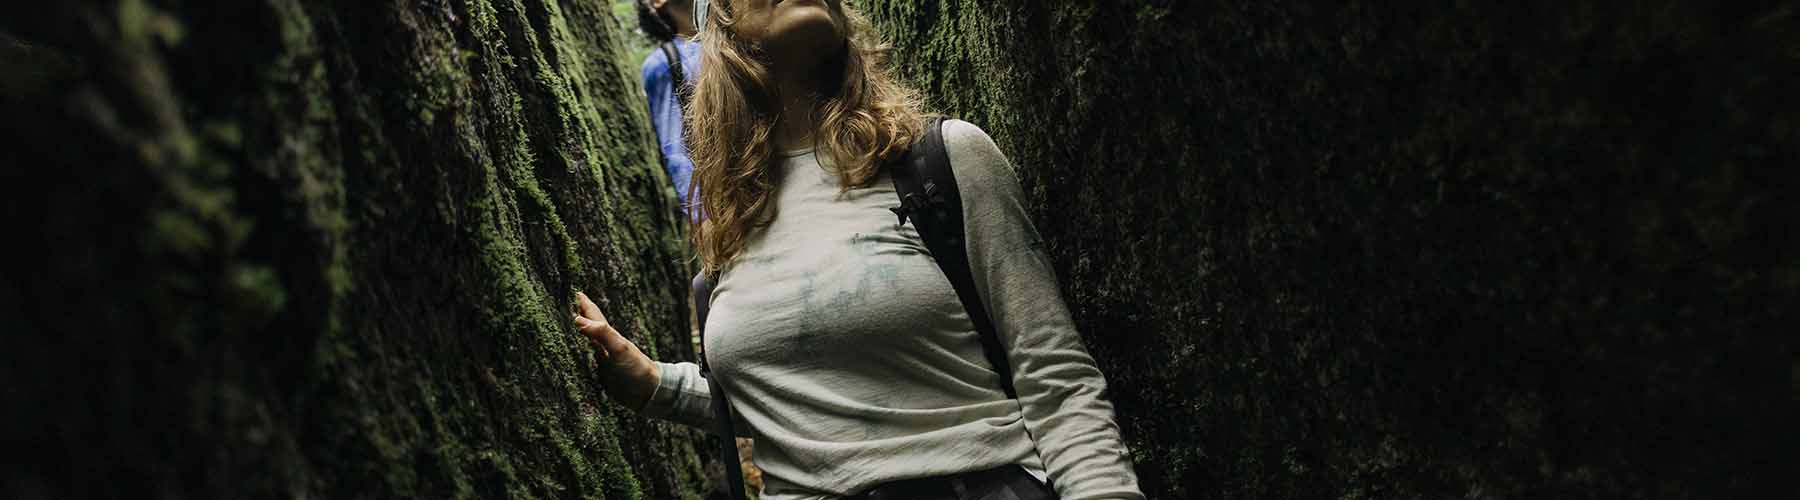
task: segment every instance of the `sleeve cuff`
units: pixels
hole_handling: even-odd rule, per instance
[[[643,416],[657,418],[666,418],[670,416],[676,406],[678,390],[684,376],[689,375],[677,364],[660,362],[656,362],[660,373],[658,383],[651,396],[642,408],[637,409],[637,413]]]

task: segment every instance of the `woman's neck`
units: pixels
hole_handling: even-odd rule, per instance
[[[782,97],[781,108],[773,135],[774,145],[778,151],[788,151],[804,149],[813,147],[818,124],[815,112],[818,82],[813,79],[794,75],[793,71],[777,78],[778,91]],[[810,71],[799,72],[803,75],[814,73]]]

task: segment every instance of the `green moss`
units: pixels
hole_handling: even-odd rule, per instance
[[[129,40],[152,40],[167,45],[174,45],[181,41],[183,34],[182,26],[176,19],[141,0],[125,0],[117,3],[116,20],[121,34]]]
[[[57,285],[97,298],[112,317],[147,322],[132,349],[99,352],[102,359],[67,364],[105,371],[131,368],[131,376],[57,376],[81,385],[70,394],[129,395],[122,398],[77,400],[82,412],[53,412],[68,425],[109,429],[109,437],[144,434],[83,420],[89,414],[138,414],[129,408],[167,408],[146,425],[169,433],[104,443],[61,437],[40,438],[59,449],[125,450],[92,454],[100,469],[126,471],[113,486],[52,479],[50,496],[106,497],[125,490],[172,498],[223,496],[696,498],[700,486],[689,435],[611,414],[619,410],[598,393],[586,347],[566,322],[570,289],[588,290],[632,322],[648,353],[668,353],[684,332],[678,238],[632,75],[621,69],[615,24],[594,21],[609,7],[602,2],[480,1],[427,4],[405,8],[353,2],[335,6],[290,0],[199,6],[123,0],[89,12],[59,4],[45,8],[92,22],[91,30],[57,35],[82,67],[116,67],[92,74],[68,72],[68,88],[34,87],[45,103],[80,103],[31,108],[44,128],[25,137],[81,137],[64,148],[33,139],[25,155],[65,179],[39,198],[102,200],[90,213],[74,208],[34,227],[32,234],[64,234],[48,227],[114,228],[111,240],[82,236],[67,243],[67,256],[38,252],[57,269],[85,269],[110,281],[71,279]],[[84,471],[82,464],[51,464],[45,470]],[[69,342],[58,353],[98,352]],[[58,325],[32,323],[26,329],[62,331]],[[94,182],[73,182],[77,171],[92,174]]]

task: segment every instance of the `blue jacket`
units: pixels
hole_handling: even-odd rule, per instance
[[[679,200],[691,215],[696,211],[687,198],[693,167],[683,141],[682,109],[673,88],[672,77],[666,55],[659,45],[643,62],[642,75],[652,125],[660,147],[662,164],[673,185]],[[684,75],[690,86],[697,77],[700,69],[698,44],[688,39],[678,37],[675,42],[684,68]]]

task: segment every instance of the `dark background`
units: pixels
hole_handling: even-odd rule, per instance
[[[1264,2],[896,1],[870,2],[906,70],[942,110],[986,127],[1015,161],[1083,332],[1104,370],[1147,491],[1154,498],[1773,498],[1800,495],[1800,411],[1800,254],[1796,245],[1800,156],[1800,11],[1794,2]]]

